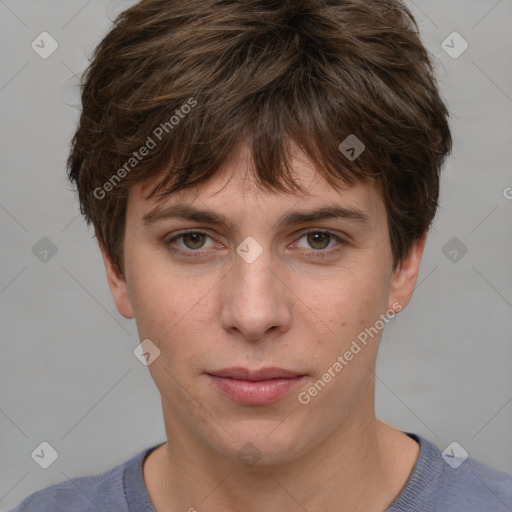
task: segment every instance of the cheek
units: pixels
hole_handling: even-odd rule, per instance
[[[203,305],[203,301],[212,285],[207,276],[200,279],[191,272],[179,266],[172,267],[166,264],[165,258],[160,249],[153,250],[135,251],[130,252],[130,279],[128,285],[130,297],[138,327],[140,336],[160,338],[168,335],[174,330],[179,329],[185,322],[189,327],[194,325],[190,320]]]
[[[380,315],[386,312],[387,302],[387,286],[378,270],[364,273],[353,273],[344,280],[340,280],[338,286],[330,285],[328,293],[318,294],[324,297],[323,302],[317,305],[318,314],[329,327],[327,337],[315,335],[314,356],[317,362],[316,369],[318,373],[313,382],[326,381],[325,391],[321,391],[322,398],[316,402],[320,412],[323,404],[331,402],[339,404],[339,409],[330,411],[333,421],[337,421],[355,406],[359,396],[371,385],[382,329],[375,328],[376,322],[380,320]],[[324,309],[320,307],[323,303]]]
[[[321,360],[321,364],[327,368],[333,364],[338,356],[342,356],[352,348],[352,352],[357,352],[350,361],[350,367],[357,367],[361,370],[372,366],[375,358],[382,329],[378,328],[381,324],[380,315],[386,312],[389,289],[378,271],[365,272],[351,272],[346,278],[331,282],[327,289],[316,286],[310,290],[310,299],[307,306],[314,304],[315,317],[320,318],[321,322],[317,320],[308,327],[316,332],[311,332],[317,357]],[[375,326],[378,320],[377,331]]]
[[[199,279],[191,273],[187,274],[166,268],[160,268],[146,260],[145,264],[132,269],[130,287],[130,293],[140,340],[149,339],[160,349],[160,356],[149,368],[157,385],[161,384],[167,386],[173,382],[169,374],[182,381],[184,373],[202,373],[204,369],[204,359],[212,349],[209,336],[215,321],[215,285],[219,276],[205,275]]]
[[[365,327],[369,322],[373,324],[380,313],[385,312],[390,288],[384,281],[382,275],[374,270],[351,272],[345,279],[333,280],[327,289],[315,288],[315,292],[310,295],[317,298],[312,302],[318,304],[319,317],[328,318],[328,325],[346,329]]]
[[[208,342],[203,325],[208,316],[205,310],[208,306],[206,294],[200,287],[185,283],[176,276],[164,275],[157,279],[147,275],[140,275],[133,283],[133,293],[136,297],[134,309],[138,332],[140,340],[149,339],[161,350],[159,356],[148,368],[155,384],[162,396],[174,404],[188,401],[195,393],[194,389],[184,384],[190,380],[190,376],[202,373],[205,369],[202,365],[203,355],[208,348],[204,345]]]

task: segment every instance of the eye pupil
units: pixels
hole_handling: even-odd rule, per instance
[[[186,245],[189,246],[189,243],[187,243],[187,239],[192,239],[192,247],[188,247],[196,249],[200,247],[204,244],[204,242],[199,244],[199,246],[196,245],[197,242],[201,242],[201,237],[202,239],[203,235],[199,233],[187,233],[183,234],[183,239]]]
[[[329,242],[329,234],[327,233],[318,232],[308,233],[309,238],[311,238],[307,241],[312,243],[310,244],[314,247],[314,244],[319,242],[321,243],[321,247],[315,247],[315,248],[319,248],[321,249],[326,248]],[[322,244],[322,239],[326,240],[328,242],[323,244]],[[318,237],[320,237],[320,240],[318,240]]]

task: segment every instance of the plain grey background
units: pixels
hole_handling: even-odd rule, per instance
[[[64,172],[68,145],[78,119],[78,98],[73,75],[84,71],[90,55],[118,13],[133,2],[92,0],[47,1],[1,0],[0,5],[2,64],[0,78],[1,148],[0,224],[2,233],[0,287],[2,338],[0,405],[0,509],[7,510],[38,489],[69,478],[106,470],[165,438],[159,395],[146,369],[132,353],[139,342],[134,321],[119,316],[108,289],[103,265],[94,235],[79,214],[78,203]],[[443,448],[455,440],[473,457],[496,468],[512,473],[512,169],[512,31],[512,0],[417,0],[407,2],[418,22],[423,41],[433,55],[442,94],[450,109],[454,149],[443,170],[440,209],[428,238],[416,291],[411,303],[384,331],[377,369],[377,412],[380,418],[404,430],[419,433]],[[58,452],[58,457],[48,469],[42,469],[30,456],[44,440]],[[44,59],[30,46],[48,32],[59,47]],[[42,237],[49,239],[58,252],[41,255]],[[51,40],[45,39],[45,51],[51,50]]]

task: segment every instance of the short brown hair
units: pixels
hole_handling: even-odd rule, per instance
[[[76,184],[82,213],[122,275],[126,207],[130,186],[161,174],[162,178],[149,194],[161,197],[208,180],[227,160],[241,140],[249,141],[253,158],[252,172],[263,189],[305,193],[293,179],[288,143],[293,142],[314,162],[322,176],[333,186],[372,181],[377,185],[387,208],[394,271],[419,237],[429,229],[437,208],[440,169],[452,143],[448,122],[448,112],[439,94],[429,54],[421,42],[416,21],[400,0],[143,0],[119,15],[109,32],[95,50],[82,83],[82,112],[67,164],[69,179]],[[338,147],[350,134],[362,141],[366,149],[354,160]]]

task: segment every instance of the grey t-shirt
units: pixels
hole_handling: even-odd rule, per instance
[[[512,475],[491,468],[471,458],[466,459],[456,470],[441,458],[441,450],[435,445],[419,435],[406,433],[420,444],[420,453],[413,471],[401,492],[385,512],[512,512]],[[155,512],[144,482],[142,468],[143,458],[159,445],[141,451],[132,458],[102,473],[74,478],[45,488],[35,492],[23,500],[12,512]],[[196,510],[205,508],[197,505]]]

